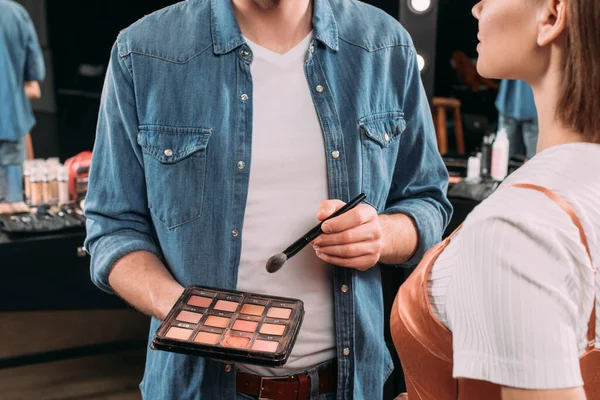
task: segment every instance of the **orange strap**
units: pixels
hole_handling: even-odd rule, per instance
[[[543,187],[531,184],[520,183],[511,185],[518,188],[534,190],[542,193],[558,204],[571,218],[572,221],[579,231],[581,243],[583,244],[590,260],[591,266],[595,274],[596,273],[587,239],[582,224],[576,213],[571,205],[551,190]],[[592,347],[593,349],[596,335],[596,297],[594,294],[594,301],[591,316],[588,325],[588,332],[587,336],[588,342],[588,348]]]

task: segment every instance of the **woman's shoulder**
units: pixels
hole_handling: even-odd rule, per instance
[[[551,191],[570,206],[581,223],[593,259],[599,268],[600,252],[600,177],[595,171],[600,171],[600,156],[597,160],[584,156],[577,165],[573,159],[571,164],[560,165],[555,162],[561,159],[557,157],[549,157],[534,159],[513,175],[493,194],[483,202],[468,216],[458,237],[461,248],[470,248],[469,252],[479,253],[477,249],[502,247],[502,259],[497,262],[509,263],[517,268],[530,269],[537,265],[542,269],[551,267],[539,265],[540,256],[545,255],[556,261],[555,267],[563,273],[577,273],[589,269],[590,263],[577,226],[573,221],[570,214],[556,201],[542,191],[514,186],[520,182],[538,186]],[[573,157],[570,153],[564,157]]]
[[[558,146],[539,154],[506,179],[496,192],[478,206],[469,216],[465,222],[465,226],[481,224],[487,220],[500,219],[518,225],[529,225],[529,229],[560,229],[566,226],[575,228],[569,215],[560,207],[558,203],[539,190],[514,186],[523,183],[537,186],[552,192],[571,206],[582,223],[587,234],[591,236],[600,236],[600,145],[578,144]]]

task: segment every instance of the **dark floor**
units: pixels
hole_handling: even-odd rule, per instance
[[[91,399],[114,400],[141,400],[138,387],[142,377],[145,359],[148,318],[131,309],[109,310],[57,311],[27,312],[0,312],[0,363],[4,368],[0,368],[0,400],[84,400]],[[71,359],[65,359],[66,350],[87,348],[102,345],[102,352],[86,352],[87,357],[73,358],[74,352],[68,354]],[[35,357],[58,353],[62,354],[62,358],[44,358],[43,361],[62,360],[34,364],[30,364]],[[141,343],[131,347],[118,347],[119,351],[114,351],[116,345],[125,342]],[[9,365],[23,365],[18,367],[5,368]]]
[[[145,349],[139,349],[110,354],[23,367],[0,370],[0,399],[5,400],[85,400],[89,399],[100,400],[137,400],[141,399],[138,386],[142,376],[145,356]]]

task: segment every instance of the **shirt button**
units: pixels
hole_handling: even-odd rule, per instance
[[[342,285],[341,288],[342,293],[347,293],[349,289],[350,288],[346,285]]]
[[[235,238],[237,238],[239,235],[239,231],[238,229],[234,229],[232,232],[232,236]]]
[[[339,158],[340,156],[340,152],[336,150],[337,151],[333,151],[332,153],[332,157],[335,159]]]
[[[241,100],[243,101],[247,101],[249,98],[250,97],[246,94],[242,94],[241,96]]]
[[[245,167],[245,163],[243,161],[239,161],[237,164],[237,168],[241,170],[243,170]]]
[[[171,149],[167,149],[164,151],[164,155],[168,157],[172,157],[174,153],[173,152]]]
[[[316,85],[316,90],[318,93],[322,93],[324,91],[324,87],[322,85],[318,85],[317,87]]]
[[[240,53],[243,57],[246,57],[250,55],[248,54],[250,54],[248,50],[244,49],[242,49]]]
[[[230,373],[232,370],[231,364],[230,366],[229,364],[225,366],[225,371],[226,373]]]
[[[344,348],[343,350],[343,354],[344,356],[348,356],[350,353],[350,349],[348,348]]]
[[[387,134],[386,133],[384,137],[387,142],[391,141],[390,140],[390,136]]]

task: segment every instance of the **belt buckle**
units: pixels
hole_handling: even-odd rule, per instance
[[[272,381],[283,380],[292,379],[296,376],[292,375],[290,376],[266,377],[260,377],[260,387],[259,389],[258,400],[275,400],[264,397],[262,397],[264,389],[264,382],[267,381]]]

